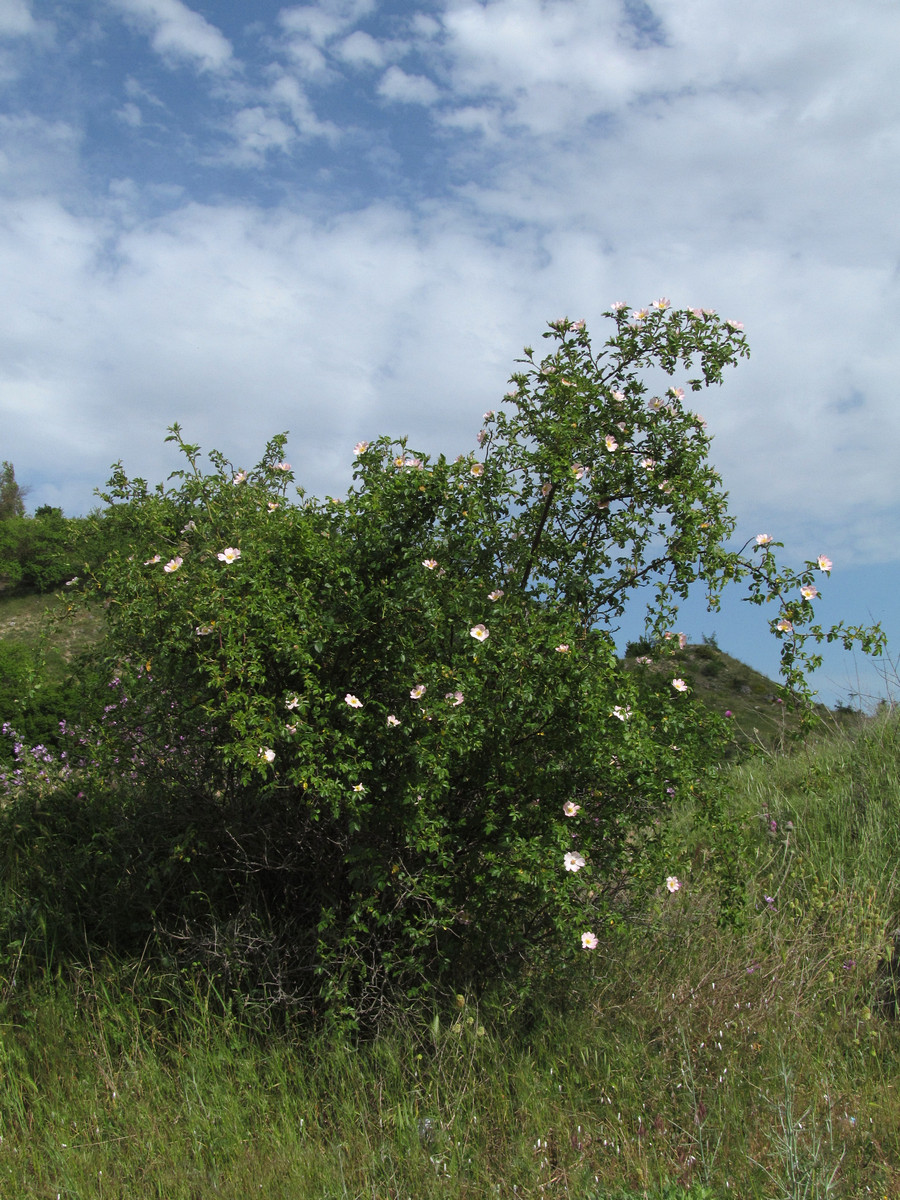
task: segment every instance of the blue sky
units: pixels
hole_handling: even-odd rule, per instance
[[[31,501],[86,512],[115,459],[155,482],[175,466],[164,430],[177,419],[190,440],[219,447],[240,466],[254,461],[270,434],[290,429],[290,459],[308,492],[339,493],[349,483],[353,443],[385,433],[408,434],[416,449],[457,453],[471,449],[482,412],[500,401],[517,353],[559,315],[581,318],[602,338],[602,311],[618,298],[638,307],[662,295],[743,321],[753,356],[698,405],[715,437],[713,449],[744,538],[763,530],[784,541],[789,562],[827,553],[836,571],[823,588],[822,619],[881,620],[898,641],[900,470],[898,206],[900,191],[900,91],[895,84],[900,11],[894,1],[723,4],[720,0],[446,0],[417,3],[329,0],[307,5],[167,0],[0,0],[0,261],[6,301],[0,331],[0,457],[12,460]],[[759,613],[735,601],[724,615],[688,611],[683,626],[694,639],[715,629],[722,647],[772,672],[778,659]],[[881,687],[866,662],[831,655],[817,682],[826,700]]]

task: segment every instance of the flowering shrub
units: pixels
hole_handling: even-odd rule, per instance
[[[648,400],[641,370],[684,371],[692,391],[713,383],[748,350],[740,328],[699,310],[671,312],[662,304],[636,314],[616,306],[612,337],[595,353],[583,322],[555,321],[543,359],[528,348],[502,409],[486,414],[475,455],[432,459],[388,438],[357,444],[354,484],[346,497],[291,502],[283,435],[272,439],[258,467],[237,470],[216,452],[208,474],[176,425],[171,432],[188,465],[155,491],[116,468],[106,496],[108,526],[129,530],[128,545],[81,585],[105,604],[118,673],[154,681],[159,728],[195,744],[211,821],[229,835],[208,838],[224,857],[208,865],[235,882],[220,921],[251,905],[282,926],[279,984],[356,1019],[397,986],[411,993],[440,977],[457,985],[503,970],[521,970],[597,944],[594,933],[615,908],[623,886],[659,888],[669,864],[658,830],[672,794],[692,788],[702,811],[705,775],[718,758],[725,725],[694,702],[683,680],[621,669],[608,628],[636,588],[653,585],[647,636],[661,646],[690,584],[701,581],[714,604],[727,580],[745,579],[756,602],[777,598],[789,685],[802,681],[803,637],[839,636],[872,646],[875,632],[810,628],[812,576],[824,557],[797,574],[776,567],[773,538],[756,538],[751,558],[724,548],[733,531],[702,420],[686,406],[681,386]],[[152,739],[153,722],[141,705],[142,736]]]

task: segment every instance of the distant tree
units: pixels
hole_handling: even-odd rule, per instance
[[[79,572],[80,556],[76,547],[80,534],[80,522],[76,519],[66,519],[61,508],[45,504],[37,509],[34,517],[23,522],[23,537],[21,546],[22,582],[25,586],[34,587],[43,592],[57,587]]]
[[[0,520],[7,519],[11,517],[22,517],[25,513],[24,499],[27,491],[16,482],[13,464],[8,461],[3,461],[0,470]]]
[[[0,589],[34,588],[42,592],[56,588],[78,573],[84,560],[84,521],[77,518],[66,518],[61,507],[46,504],[38,507],[33,518],[23,515],[25,490],[16,483],[12,464],[4,461],[0,475]]]

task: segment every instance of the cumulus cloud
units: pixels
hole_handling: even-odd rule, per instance
[[[179,0],[108,0],[111,4],[132,19],[141,28],[150,31],[152,46],[163,59],[170,62],[188,62],[202,71],[221,72],[232,65],[232,47],[227,38],[201,15],[188,7]]]
[[[111,461],[123,455],[134,472],[161,479],[173,465],[161,439],[169,421],[180,419],[191,437],[244,460],[274,431],[291,428],[301,480],[316,493],[332,492],[348,484],[354,441],[384,432],[410,435],[417,446],[432,450],[470,448],[481,412],[501,394],[524,323],[517,303],[507,303],[509,261],[500,251],[485,258],[474,235],[435,228],[416,231],[408,214],[388,204],[325,221],[234,206],[185,205],[165,219],[112,225],[113,215],[75,218],[58,206],[30,202],[21,205],[15,239],[0,237],[0,259],[18,317],[4,333],[0,391],[4,427],[15,432],[7,454],[53,481],[54,466],[66,464],[68,510],[81,510]],[[46,280],[46,298],[39,312],[29,296],[29,270]],[[406,400],[410,393],[419,397],[413,411]]]
[[[385,73],[378,86],[378,92],[384,99],[395,102],[428,106],[434,103],[438,99],[439,91],[434,82],[424,76],[407,74],[397,66],[392,66]]]
[[[120,185],[117,206],[101,217],[74,217],[57,204],[21,202],[12,231],[0,239],[0,259],[13,315],[3,335],[2,405],[19,462],[70,462],[73,450],[94,485],[109,463],[124,453],[134,471],[161,478],[169,468],[160,437],[167,422],[181,419],[192,438],[246,458],[265,435],[287,427],[302,435],[293,454],[304,482],[314,492],[334,491],[349,479],[344,443],[388,432],[411,435],[418,448],[467,450],[483,408],[495,406],[523,341],[535,341],[546,320],[564,314],[586,317],[602,337],[599,311],[616,296],[625,273],[643,287],[635,302],[651,299],[672,263],[646,264],[642,274],[588,233],[516,239],[485,247],[477,218],[438,212],[425,221],[384,203],[324,220],[244,206],[181,204],[164,219],[143,220],[127,202],[140,196]],[[773,330],[764,323],[774,280],[764,274],[749,293],[755,311],[737,311],[769,346],[767,361],[742,365],[723,390],[697,401],[716,436],[714,454],[740,510],[799,538],[812,513],[844,560],[883,555],[891,505],[900,501],[892,463],[872,462],[871,440],[859,433],[859,410],[841,404],[852,384],[885,437],[897,424],[889,409],[891,361],[878,347],[887,329],[858,321],[837,344],[825,328],[808,343],[811,362],[797,361],[794,327]],[[721,280],[741,275],[741,255],[714,257],[686,280],[680,302],[737,297]],[[872,288],[874,279],[829,281],[852,300]],[[793,281],[799,296],[823,282],[816,274]],[[33,279],[41,278],[43,301],[36,307]],[[814,330],[823,314],[812,309],[806,319]]]
[[[355,66],[363,66],[380,67],[385,64],[385,47],[370,35],[360,30],[356,30],[341,42],[336,48],[337,55],[344,61]]]

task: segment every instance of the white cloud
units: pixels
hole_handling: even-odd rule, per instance
[[[331,122],[320,120],[314,111],[307,95],[294,77],[282,74],[272,85],[268,98],[275,105],[288,111],[295,127],[302,137],[320,137],[335,141],[340,135],[340,128]]]
[[[721,432],[715,448],[733,493],[745,507],[783,514],[796,530],[814,513],[848,538],[849,553],[868,559],[889,539],[890,507],[900,502],[895,473],[872,449],[872,427],[896,440],[900,429],[889,382],[894,366],[889,317],[899,298],[894,261],[884,261],[892,217],[886,199],[900,190],[900,99],[892,85],[890,25],[900,34],[900,14],[876,3],[828,21],[770,2],[747,24],[745,13],[703,0],[673,0],[654,6],[662,19],[661,37],[645,46],[625,36],[618,6],[504,0],[484,5],[464,1],[447,6],[440,60],[454,88],[440,117],[443,128],[483,135],[486,149],[480,162],[471,138],[456,154],[469,168],[461,193],[492,228],[533,227],[545,252],[547,296],[567,293],[595,306],[588,280],[599,268],[619,281],[606,299],[622,293],[637,304],[678,287],[680,302],[711,304],[745,320],[756,355],[728,384],[740,402],[710,423]],[[855,379],[865,398],[865,415],[834,408]],[[765,464],[765,488],[751,468]]]
[[[192,439],[217,446],[244,462],[271,433],[290,427],[300,439],[290,450],[304,484],[317,493],[339,490],[348,480],[346,444],[384,432],[409,433],[419,449],[468,450],[482,410],[496,405],[523,342],[537,340],[547,318],[584,315],[601,338],[600,312],[629,278],[635,304],[661,293],[677,273],[684,291],[674,301],[719,304],[725,314],[745,318],[751,338],[766,344],[766,355],[729,374],[724,388],[696,401],[715,435],[714,455],[743,519],[776,525],[804,551],[804,529],[814,517],[820,541],[846,563],[883,558],[900,493],[892,459],[875,457],[869,426],[878,428],[877,444],[886,445],[900,433],[892,405],[891,311],[896,311],[895,285],[885,272],[830,274],[813,262],[799,267],[786,294],[779,276],[781,258],[755,262],[739,249],[684,267],[652,244],[643,263],[606,248],[591,231],[511,238],[486,246],[478,217],[439,207],[424,221],[379,203],[320,222],[280,209],[183,204],[162,220],[139,218],[140,191],[121,184],[105,217],[75,217],[49,201],[21,202],[0,242],[0,262],[12,316],[0,342],[0,421],[15,432],[7,456],[67,474],[74,454],[94,485],[110,461],[125,454],[133,471],[161,479],[170,467],[161,441],[165,425],[178,418]],[[848,320],[837,340],[826,298],[835,290],[847,299]],[[823,299],[794,322],[783,319],[796,299],[818,292]],[[883,316],[873,324],[871,307],[848,313],[875,292]],[[853,387],[863,396],[863,411],[840,409]],[[22,418],[37,403],[40,422]]]
[[[270,150],[288,151],[296,136],[295,130],[259,106],[239,110],[234,116],[232,128],[235,146],[230,156],[232,161],[244,165],[260,165]]]
[[[143,119],[141,111],[138,105],[128,100],[116,114],[124,123],[134,128],[138,127],[143,123]]]
[[[503,135],[502,116],[495,106],[482,106],[470,105],[456,108],[440,113],[437,118],[441,126],[450,129],[456,129],[468,133],[477,132],[487,141],[496,143]]]
[[[320,494],[347,486],[353,442],[382,432],[409,433],[420,448],[467,450],[477,429],[479,414],[501,394],[523,323],[519,303],[508,297],[510,266],[500,251],[486,258],[473,235],[439,227],[417,231],[407,214],[381,204],[322,223],[280,211],[264,213],[241,207],[186,205],[162,221],[133,221],[114,233],[109,219],[72,217],[57,205],[21,203],[14,229],[0,234],[0,263],[16,315],[0,339],[0,424],[15,432],[3,454],[14,459],[26,483],[38,466],[48,479],[80,471],[80,497],[66,496],[69,511],[84,507],[90,486],[102,481],[109,463],[123,455],[134,472],[161,479],[173,465],[162,441],[165,425],[178,418],[190,436],[243,460],[252,458],[272,431],[294,429],[292,455],[304,484]],[[41,421],[22,419],[39,397]],[[410,393],[418,398],[413,412],[406,402]],[[39,300],[31,282],[42,279]]]
[[[323,45],[373,11],[375,7],[375,0],[319,0],[318,4],[297,6],[284,9],[279,13],[279,22],[287,32],[306,36],[319,45]]]
[[[493,99],[507,111],[511,125],[526,125],[537,133],[579,127],[588,117],[628,102],[645,87],[665,55],[661,47],[638,52],[622,39],[622,10],[616,0],[594,0],[590,3],[560,2],[548,5],[536,0],[499,0],[487,6],[466,0],[448,7],[443,19],[446,36],[440,47],[448,61],[456,91],[462,97]]]
[[[336,48],[336,52],[339,58],[354,66],[367,66],[380,67],[384,65],[386,57],[384,47],[370,35],[360,30],[356,30],[340,43]]]
[[[81,177],[79,154],[83,140],[82,132],[72,124],[62,120],[45,120],[28,113],[19,115],[0,114],[0,195],[17,196],[34,192],[52,195],[80,185]]]
[[[202,71],[220,72],[232,66],[232,48],[227,38],[200,14],[189,8],[179,0],[109,0],[116,8],[133,18],[138,25],[152,32],[151,44],[160,56],[166,61],[188,61]]]
[[[510,129],[525,125],[534,132],[563,134],[604,113],[627,117],[633,109],[655,100],[671,101],[694,95],[777,100],[781,116],[822,125],[883,125],[886,116],[900,113],[900,94],[884,85],[890,74],[895,39],[900,33],[900,9],[876,0],[822,17],[803,6],[786,6],[778,0],[759,0],[751,20],[742,8],[723,8],[717,0],[656,0],[653,7],[663,36],[645,45],[629,36],[627,14],[616,0],[557,0],[549,5],[538,0],[497,0],[487,5],[471,0],[448,0],[443,16],[444,37],[436,51],[447,65],[460,103],[495,101],[507,113]]]
[[[320,79],[329,78],[331,71],[326,54],[311,40],[304,38],[293,38],[284,48],[285,52],[295,67],[301,75],[309,79]]]
[[[406,74],[400,67],[392,66],[385,73],[378,86],[378,94],[387,100],[402,103],[428,106],[436,102],[439,96],[439,89],[429,78],[419,75]]]
[[[56,33],[54,25],[47,19],[36,20],[32,13],[28,0],[0,0],[0,85],[4,90],[4,105],[8,104],[16,84],[27,72],[31,62],[30,52],[52,47]]]
[[[286,8],[279,13],[279,23],[288,36],[281,48],[305,77],[312,79],[327,79],[333,77],[326,50],[332,42],[343,35],[359,20],[374,9],[374,0],[321,0],[318,4]]]
[[[413,14],[410,20],[410,28],[413,33],[419,37],[425,39],[431,39],[439,37],[442,27],[439,21],[432,16],[419,12]]]
[[[37,24],[25,0],[0,0],[0,36],[19,36],[32,34],[37,30]]]
[[[211,158],[211,162],[247,168],[261,168],[273,152],[288,155],[294,152],[298,142],[318,138],[333,141],[341,135],[338,127],[317,117],[305,92],[291,75],[282,75],[260,95],[261,103],[239,109],[232,116],[227,129],[228,142],[225,148],[217,150]]]

